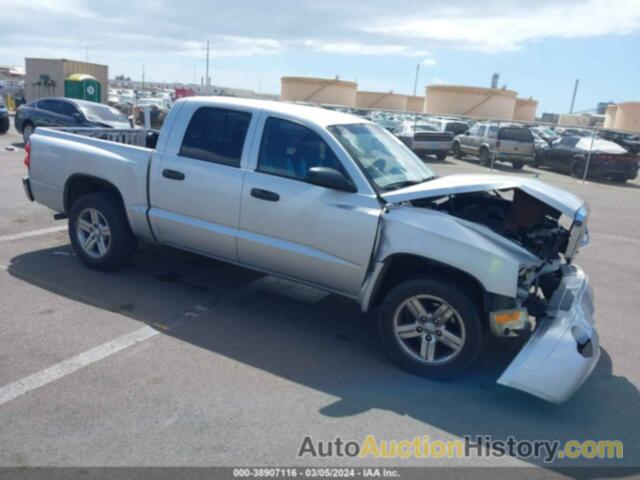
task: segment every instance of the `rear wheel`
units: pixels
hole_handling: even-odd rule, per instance
[[[7,117],[6,119],[0,122],[0,134],[3,134],[7,132],[9,128],[9,120]]]
[[[524,166],[524,162],[522,161],[512,161],[512,168],[516,170],[521,170]]]
[[[107,271],[116,269],[127,263],[134,253],[137,246],[137,240],[130,228],[126,215],[117,196],[109,192],[97,192],[84,195],[77,199],[72,205],[69,215],[69,236],[76,255],[90,268]]]
[[[570,175],[575,178],[580,178],[581,180],[584,176],[585,168],[585,161],[581,158],[575,158],[571,160],[570,169]]]
[[[437,154],[436,157],[438,161],[444,161],[446,159],[447,155],[446,153],[439,153],[441,154]]]
[[[468,368],[481,352],[484,339],[478,307],[468,295],[454,283],[428,278],[418,278],[398,285],[387,296],[383,304],[379,321],[379,328],[382,341],[390,357],[403,368],[415,374],[435,379],[447,379],[459,374]]]

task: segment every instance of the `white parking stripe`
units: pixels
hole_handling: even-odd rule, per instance
[[[122,350],[148,339],[160,333],[149,326],[146,326],[124,335],[59,363],[29,376],[0,388],[0,405],[8,402],[31,391],[77,371]]]
[[[29,237],[43,235],[60,231],[67,230],[67,225],[61,225],[59,226],[42,229],[24,232],[15,234],[0,236],[0,242],[16,240]]]

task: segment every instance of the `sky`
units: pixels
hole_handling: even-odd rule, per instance
[[[279,94],[281,75],[332,77],[358,81],[359,89],[413,94],[416,67],[419,63],[418,95],[429,84],[489,86],[493,72],[500,73],[499,85],[517,91],[520,96],[539,100],[538,112],[568,113],[575,79],[581,79],[574,111],[593,110],[599,101],[640,101],[640,0],[441,0],[437,1],[373,0],[173,0],[112,0],[108,2],[85,0],[0,0],[0,47],[0,64],[24,67],[24,57],[68,58],[108,64],[111,79],[120,73],[139,81],[144,66],[146,80],[170,82],[199,83],[205,73],[206,41],[211,43],[211,84]]]

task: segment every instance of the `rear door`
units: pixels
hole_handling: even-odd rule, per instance
[[[200,106],[194,103],[184,103],[177,115],[177,119],[168,135],[169,140],[164,151],[156,153],[157,159],[152,163],[154,170],[151,176],[150,195],[151,208],[149,213],[154,229],[161,242],[228,260],[237,261],[236,246],[236,237],[240,213],[240,202],[244,172],[240,167],[249,150],[246,146],[253,115],[251,109],[237,106],[227,107]]]
[[[240,263],[351,295],[357,295],[366,274],[376,235],[381,208],[379,202],[357,168],[336,140],[326,131],[314,126],[271,115],[264,119],[263,133],[254,164],[247,173],[242,196],[240,231],[238,237],[238,254]],[[344,192],[310,184],[303,181],[308,169],[315,166],[330,167],[342,172],[359,188],[357,192]]]
[[[471,154],[475,153],[473,145],[474,139],[478,133],[479,127],[478,123],[470,128],[468,132],[458,137],[461,145],[461,149],[464,153]]]
[[[522,155],[533,156],[534,150],[534,142],[532,134],[528,129],[520,127],[503,127],[498,130],[498,139],[500,143],[499,151],[504,154],[518,156]]]

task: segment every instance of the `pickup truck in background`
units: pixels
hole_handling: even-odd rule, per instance
[[[363,311],[377,311],[380,337],[391,358],[407,370],[430,378],[445,379],[461,373],[476,360],[489,335],[527,340],[497,381],[556,403],[568,399],[594,369],[600,354],[598,336],[594,328],[592,293],[587,277],[574,261],[579,247],[586,244],[588,207],[574,195],[533,179],[492,175],[453,175],[440,178],[386,129],[360,118],[328,110],[290,104],[252,100],[194,97],[178,101],[170,112],[153,148],[146,147],[148,135],[142,130],[59,129],[39,128],[31,137],[25,160],[30,174],[22,180],[28,197],[67,216],[70,241],[80,260],[96,270],[113,270],[125,264],[134,254],[138,239],[164,244],[308,284],[348,297],[359,303]]]
[[[423,123],[419,123],[410,121],[405,121],[400,131],[395,135],[414,152],[419,156],[426,155],[435,155],[438,161],[443,161],[446,157],[451,149],[453,138],[452,133],[438,130],[435,126]]]

